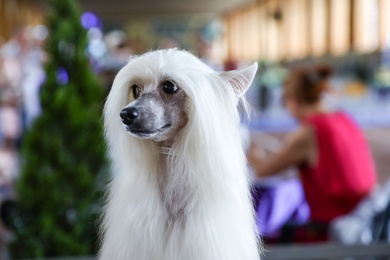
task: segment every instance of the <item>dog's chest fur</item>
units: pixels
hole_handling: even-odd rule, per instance
[[[181,175],[184,178],[185,174],[176,172],[173,174],[172,170],[168,162],[168,156],[161,154],[159,160],[158,176],[157,177],[160,196],[162,202],[166,211],[167,217],[168,222],[174,222],[179,221],[183,223],[185,222],[186,214],[186,207],[188,203],[191,196],[191,189],[188,183],[181,178],[178,178],[182,181],[178,181],[177,174]]]

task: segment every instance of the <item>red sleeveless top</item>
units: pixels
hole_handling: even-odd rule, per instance
[[[314,167],[300,166],[300,172],[301,178],[306,197],[311,211],[311,220],[328,222],[337,217],[348,213],[356,206],[358,202],[372,190],[376,183],[376,176],[374,164],[366,141],[362,133],[357,126],[348,116],[341,112],[323,113],[314,115],[306,119],[305,123],[313,128],[315,134],[317,145],[317,163]]]

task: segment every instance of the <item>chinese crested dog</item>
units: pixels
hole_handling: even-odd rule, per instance
[[[133,57],[125,67],[121,69],[115,79],[104,109],[105,133],[112,162],[113,174],[102,224],[102,243],[99,257],[103,260],[250,260],[260,259],[257,235],[251,200],[246,158],[240,137],[239,128],[240,121],[237,106],[253,79],[257,69],[257,63],[246,69],[219,73],[212,70],[193,55],[185,51],[169,49],[149,52],[137,57]]]

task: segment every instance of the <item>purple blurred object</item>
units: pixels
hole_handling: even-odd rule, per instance
[[[262,186],[256,186],[253,191],[253,195],[256,213],[257,213],[257,225],[260,235],[264,237],[275,237],[279,235],[279,231],[285,224],[290,223],[301,224],[306,222],[309,220],[310,210],[306,201],[300,180],[297,178],[291,178],[287,179],[282,179],[276,184],[272,186],[260,187]]]
[[[57,69],[56,76],[57,83],[60,84],[64,85],[68,83],[69,79],[68,73],[67,72],[65,68],[61,67]]]
[[[95,28],[100,28],[101,26],[101,22],[100,20],[94,13],[90,12],[86,12],[82,14],[80,20],[81,18],[81,23],[84,28],[87,29]]]

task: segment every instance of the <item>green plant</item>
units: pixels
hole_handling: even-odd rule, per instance
[[[22,145],[22,167],[21,174],[17,182],[17,206],[15,224],[15,241],[11,246],[12,257],[36,257],[80,255],[94,254],[96,246],[96,218],[98,213],[101,190],[107,174],[107,161],[102,137],[101,106],[104,96],[103,88],[98,79],[91,69],[86,53],[87,41],[86,32],[80,22],[81,11],[74,0],[50,0],[51,13],[47,21],[49,36],[46,43],[46,50],[49,58],[45,67],[46,79],[41,89],[42,114],[38,117],[25,135]]]

